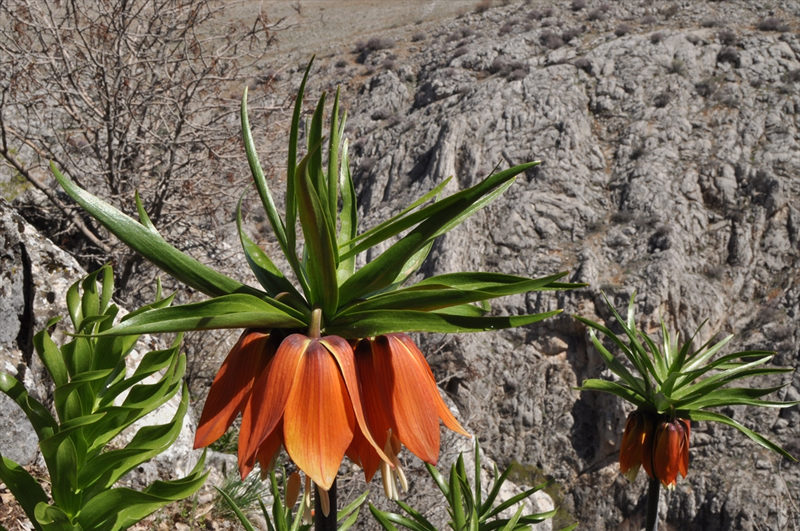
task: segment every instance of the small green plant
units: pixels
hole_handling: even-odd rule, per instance
[[[760,445],[792,461],[797,460],[778,445],[722,413],[708,410],[715,408],[740,405],[779,408],[791,407],[799,402],[766,401],[761,398],[779,390],[787,384],[767,388],[733,387],[728,385],[750,377],[793,372],[793,368],[765,367],[776,352],[756,350],[717,356],[733,336],[729,336],[715,343],[716,335],[697,349],[692,348],[693,340],[704,326],[705,321],[686,342],[679,343],[677,335],[673,338],[662,319],[661,326],[662,344],[658,345],[634,323],[635,291],[630,299],[625,320],[606,298],[606,303],[628,340],[628,344],[606,327],[580,316],[573,316],[588,326],[593,345],[601,355],[607,367],[617,376],[619,380],[586,379],[578,390],[612,393],[638,407],[628,417],[622,440],[620,454],[620,470],[630,481],[634,481],[641,467],[650,478],[645,530],[656,531],[658,522],[658,502],[660,485],[674,490],[679,474],[685,478],[689,470],[689,453],[691,422],[706,421],[717,422],[735,428]],[[618,359],[597,339],[597,331],[609,339],[625,355],[623,360]]]
[[[237,472],[232,472],[227,475],[219,488],[220,496],[216,501],[215,505],[219,513],[226,517],[233,517],[235,514],[228,500],[232,501],[238,508],[245,512],[255,509],[258,505],[260,499],[269,493],[269,488],[261,479],[258,475],[251,474],[242,480]]]
[[[308,531],[315,523],[314,513],[311,509],[311,479],[306,475],[305,489],[297,512],[292,514],[299,497],[301,480],[300,474],[296,472],[288,476],[283,469],[283,486],[284,498],[281,497],[277,479],[274,469],[270,473],[270,487],[272,498],[271,512],[267,507],[260,495],[257,500],[268,527],[268,531]],[[369,490],[336,513],[336,530],[341,531],[346,531],[356,522],[361,507],[369,494]],[[230,510],[238,519],[247,531],[256,531],[256,529],[243,512],[247,509],[241,500],[237,500],[224,486],[217,489],[222,499],[227,503]]]
[[[449,526],[454,531],[491,531],[499,528],[505,531],[522,531],[530,529],[531,525],[540,523],[553,517],[558,509],[546,512],[523,515],[526,500],[535,493],[546,488],[550,482],[546,482],[526,490],[495,506],[500,490],[514,468],[509,466],[501,475],[494,467],[494,480],[488,494],[484,500],[481,482],[481,463],[479,442],[475,439],[474,477],[470,478],[467,473],[462,452],[451,468],[449,480],[445,479],[434,466],[426,464],[427,469],[447,501],[450,518]],[[375,518],[386,531],[397,531],[397,524],[414,531],[437,531],[436,527],[419,512],[400,500],[395,501],[408,516],[382,511],[370,504],[370,510]],[[501,513],[517,504],[521,505],[511,518],[502,518]],[[570,531],[578,526],[575,524],[561,531]]]
[[[137,342],[138,336],[94,337],[98,333],[111,328],[119,309],[111,302],[113,275],[109,265],[72,285],[67,294],[67,305],[76,336],[59,348],[47,332],[60,318],[53,319],[34,338],[35,350],[56,386],[53,394],[56,417],[41,403],[31,396],[16,378],[0,372],[0,389],[22,408],[38,435],[40,448],[50,476],[50,496],[28,472],[10,459],[0,456],[0,478],[15,497],[37,531],[113,531],[125,529],[163,506],[194,494],[205,480],[204,455],[186,478],[170,481],[156,481],[142,491],[113,486],[128,472],[168,448],[178,438],[188,406],[188,391],[182,383],[186,360],[179,350],[180,334],[169,349],[148,352],[131,376],[127,378],[125,358]],[[122,448],[114,447],[115,437],[134,423],[172,398],[180,391],[182,399],[174,418],[166,424],[144,427]],[[159,285],[156,301],[143,309],[168,307],[173,297],[162,298]],[[142,383],[146,378],[161,374],[155,383]],[[97,290],[101,272],[103,284]]]

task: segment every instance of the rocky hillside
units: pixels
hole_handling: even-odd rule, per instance
[[[581,523],[581,530],[639,530],[643,524],[646,483],[641,477],[632,485],[618,473],[617,457],[627,409],[617,398],[573,391],[585,378],[609,377],[584,328],[570,313],[610,323],[602,292],[620,309],[636,289],[638,322],[655,334],[660,318],[686,338],[705,320],[709,321],[699,336],[704,342],[716,332],[737,335],[726,350],[772,349],[778,366],[796,367],[800,358],[800,56],[800,10],[794,2],[683,2],[564,0],[557,2],[482,2],[458,17],[362,36],[362,41],[317,59],[310,84],[312,95],[341,84],[349,117],[348,134],[364,226],[370,226],[454,174],[447,193],[472,185],[494,169],[532,160],[544,162],[523,176],[501,199],[438,241],[423,271],[427,275],[463,270],[501,271],[530,277],[570,270],[570,279],[590,286],[569,292],[509,297],[494,307],[498,316],[564,308],[561,316],[523,329],[487,334],[421,338],[438,379],[489,456],[502,465],[519,462],[518,481],[555,480],[548,493],[562,510],[556,524]],[[662,529],[699,530],[796,529],[800,524],[800,466],[767,451],[735,431],[714,425],[692,425],[690,474],[672,493],[662,493]],[[800,456],[800,407],[781,410],[727,409],[728,414]],[[276,56],[268,79],[281,72],[289,90],[296,87],[308,58],[302,50],[289,59]],[[761,382],[764,386],[788,384],[775,398],[800,401],[800,377],[790,374]],[[263,155],[279,170],[282,130]],[[26,292],[16,288],[8,297],[24,312]],[[251,230],[257,235],[259,218],[250,213]],[[26,330],[7,339],[27,340]]]
[[[737,334],[729,349],[776,349],[775,364],[794,367],[800,357],[800,157],[797,117],[800,110],[800,43],[796,4],[774,2],[762,7],[746,2],[576,2],[528,3],[487,8],[488,2],[439,26],[408,29],[404,37],[368,36],[352,50],[319,60],[313,77],[319,89],[342,84],[347,95],[358,192],[367,222],[392,213],[452,174],[451,191],[471,185],[494,168],[537,159],[544,163],[524,176],[499,201],[438,242],[424,272],[428,274],[474,269],[534,276],[569,270],[571,280],[590,283],[590,287],[566,293],[510,297],[495,309],[500,315],[565,308],[563,316],[522,330],[492,334],[429,338],[424,341],[439,378],[490,455],[502,463],[518,462],[558,482],[557,503],[586,530],[640,529],[646,483],[641,478],[632,486],[619,474],[616,460],[627,411],[619,399],[571,390],[586,378],[604,376],[602,360],[571,313],[602,321],[610,319],[601,291],[620,309],[637,289],[637,313],[644,328],[655,331],[660,318],[687,338],[704,320],[703,341],[716,332]],[[702,424],[693,425],[691,475],[663,500],[668,530],[786,529],[799,523],[800,466],[775,456],[733,430]],[[800,455],[800,409],[756,411],[738,407],[725,411]],[[776,398],[800,400],[800,377],[785,376],[762,384],[790,383]]]

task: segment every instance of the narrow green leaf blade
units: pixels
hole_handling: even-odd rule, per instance
[[[452,333],[477,332],[510,328],[528,325],[558,314],[563,310],[557,310],[540,314],[498,317],[472,317],[405,310],[378,310],[367,312],[359,312],[336,318],[325,326],[326,333],[349,338],[365,337],[398,332],[419,332]]]
[[[798,460],[786,451],[765,437],[747,428],[725,415],[707,411],[694,410],[686,412],[686,416],[690,419],[696,421],[713,421],[728,425],[737,429],[757,443],[768,449],[773,451],[784,457],[793,461]]]
[[[301,328],[305,326],[302,314],[288,307],[281,308],[278,303],[243,294],[234,294],[185,305],[151,310],[124,320],[116,326],[100,335],[100,336],[172,332],[226,328]]]
[[[132,249],[140,254],[156,266],[180,281],[209,296],[217,296],[237,292],[250,293],[258,296],[260,292],[224,275],[205,265],[178,250],[155,233],[110,205],[82,189],[60,172],[52,163],[51,170],[66,193],[110,231]]]

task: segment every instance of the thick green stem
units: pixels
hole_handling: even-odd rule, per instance
[[[658,512],[660,488],[660,480],[656,479],[650,479],[648,487],[646,520],[645,527],[645,531],[657,531],[658,525]]]
[[[329,503],[329,514],[326,516],[324,515],[320,496],[319,487],[316,487],[315,506],[315,513],[314,517],[315,525],[315,531],[337,531],[337,483],[335,478],[331,487],[327,492]]]
[[[309,324],[308,333],[308,337],[313,339],[317,339],[321,337],[322,315],[322,310],[319,308],[314,308],[311,315],[311,320]]]

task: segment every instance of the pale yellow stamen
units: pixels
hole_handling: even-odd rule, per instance
[[[319,497],[321,507],[323,514],[326,518],[330,513],[330,501],[328,491],[318,486],[317,487],[317,493]]]
[[[310,477],[306,476],[305,479],[305,485],[302,502],[303,513],[302,518],[302,523],[307,525],[312,523],[311,498],[311,487],[312,483]]]

